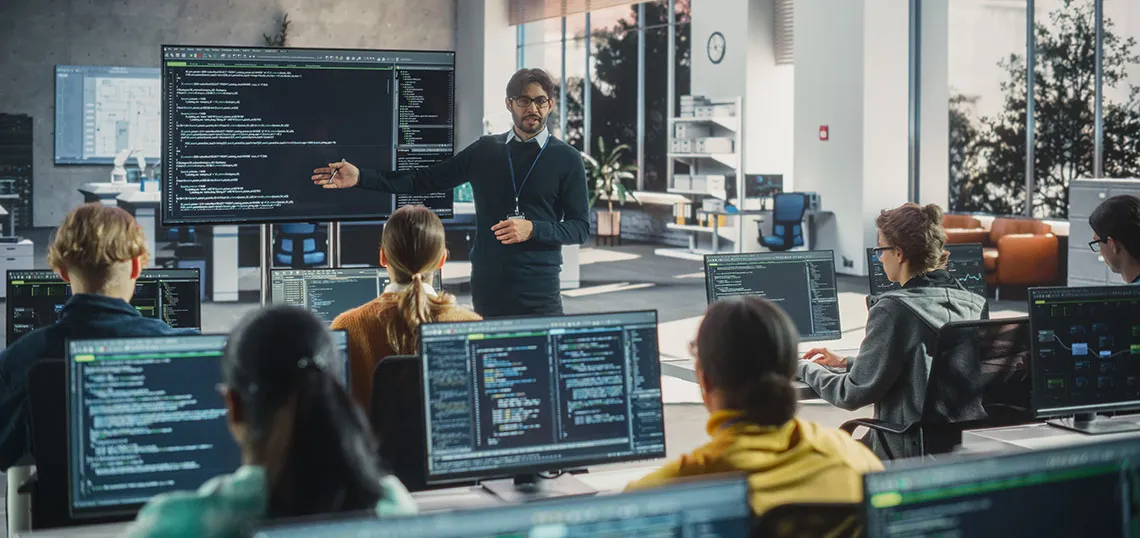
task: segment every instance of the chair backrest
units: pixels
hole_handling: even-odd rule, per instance
[[[805,193],[792,192],[777,194],[774,198],[774,202],[773,221],[777,223],[799,223],[803,220],[807,205],[807,197]]]
[[[842,538],[862,536],[864,527],[860,514],[860,505],[856,503],[794,503],[773,507],[759,517],[753,528],[752,537],[776,538],[825,537]]]
[[[946,214],[943,218],[943,227],[947,229],[975,229],[982,228],[980,220],[974,217],[967,215]]]
[[[381,456],[391,470],[410,491],[426,490],[425,464],[426,452],[424,417],[421,393],[421,379],[419,359],[415,356],[389,356],[379,361],[374,370],[369,415],[374,432],[379,439]]]
[[[991,225],[990,236],[991,244],[996,246],[1001,238],[1007,235],[1018,234],[1022,234],[1043,235],[1051,233],[1051,226],[1039,220],[1033,219],[1007,218],[995,218]]]
[[[36,464],[36,484],[33,494],[33,528],[46,528],[66,525],[70,521],[67,500],[68,453],[67,449],[66,414],[65,360],[59,359],[40,359],[30,368],[26,380],[29,399],[31,447]]]
[[[953,322],[941,327],[930,369],[923,408],[923,419],[926,453],[947,452],[960,442],[962,429],[1031,423],[1030,398],[1031,379],[1029,370],[1030,336],[1028,318],[1011,318],[994,320]]]

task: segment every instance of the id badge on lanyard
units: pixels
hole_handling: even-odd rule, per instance
[[[541,156],[549,143],[550,138],[549,135],[536,156],[534,161],[524,177],[521,183],[517,183],[513,163],[513,159],[508,145],[507,150],[508,168],[515,194],[515,208],[513,212],[507,215],[506,220],[526,220],[525,214],[521,212],[519,205],[519,198],[523,187],[529,178]]]

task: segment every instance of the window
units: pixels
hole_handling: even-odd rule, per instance
[[[1140,178],[1140,93],[1135,89],[1140,87],[1140,9],[1140,5],[1134,0],[1104,0],[1103,105],[1103,129],[1104,133],[1103,170],[1104,177]]]
[[[956,0],[948,6],[950,113],[949,153],[950,178],[949,208],[955,212],[982,212],[996,214],[1017,214],[1023,212],[1025,200],[1026,111],[1025,46],[1027,8],[1025,0]]]

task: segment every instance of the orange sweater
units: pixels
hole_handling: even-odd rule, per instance
[[[387,321],[398,314],[398,303],[403,291],[399,293],[384,293],[372,301],[343,313],[336,317],[330,328],[334,330],[347,330],[350,359],[350,381],[352,398],[365,410],[369,409],[371,396],[374,370],[377,363],[384,358],[395,354],[385,334],[385,328]],[[443,322],[474,321],[483,319],[472,311],[455,305],[443,309],[435,320]]]

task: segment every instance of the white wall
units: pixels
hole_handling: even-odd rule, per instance
[[[749,0],[749,52],[747,66],[745,150],[745,174],[783,174],[785,190],[794,190],[794,146],[793,142],[794,120],[794,66],[776,64],[774,32],[775,24],[774,0]]]
[[[692,3],[691,41],[692,45],[691,90],[694,95],[704,95],[712,97],[732,97],[744,95],[747,79],[749,37],[748,0],[697,0]],[[718,64],[714,64],[709,60],[707,50],[708,39],[715,31],[725,35],[726,51],[723,60]]]
[[[484,120],[489,121],[492,132],[503,132],[510,127],[510,118],[504,103],[506,83],[515,70],[516,38],[515,29],[509,25],[507,0],[493,0],[473,1],[461,0],[457,3],[456,30],[456,75],[457,147],[464,147],[484,133]]]
[[[863,5],[862,0],[800,0],[796,2],[795,29],[794,165],[797,190],[819,192],[824,209],[835,213],[835,217],[819,230],[817,248],[836,250],[837,267],[844,272],[862,273],[862,256],[863,148],[864,131],[863,104]],[[819,125],[830,126],[830,141],[818,140]],[[845,270],[839,261],[843,258],[853,260],[854,266]]]
[[[949,0],[923,0],[921,18],[922,29],[921,58],[921,90],[920,202],[924,204],[934,203],[946,210],[948,206],[949,172],[949,68]]]

